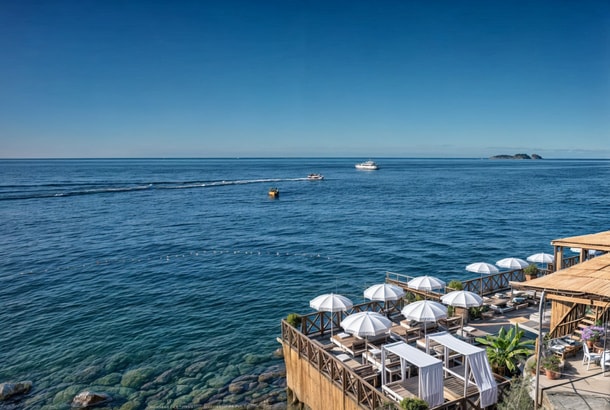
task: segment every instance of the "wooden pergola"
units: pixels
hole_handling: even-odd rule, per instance
[[[604,252],[610,252],[610,231],[593,234],[554,240],[550,243],[555,247],[556,272],[527,282],[511,282],[511,286],[516,289],[533,290],[538,292],[545,291],[546,299],[551,301],[551,315],[549,335],[553,338],[578,333],[579,325],[587,315],[594,321],[610,321],[610,253],[606,253],[599,256],[590,257],[588,250],[598,250]],[[580,263],[561,270],[564,248],[580,248]]]
[[[555,267],[557,271],[563,269],[564,251],[565,248],[580,248],[579,262],[581,263],[589,259],[589,250],[595,250],[605,252],[610,252],[610,231],[606,231],[598,233],[578,236],[554,240],[550,243],[554,246],[555,260],[556,262]]]

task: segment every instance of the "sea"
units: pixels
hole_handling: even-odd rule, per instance
[[[291,313],[310,314],[309,301],[322,293],[338,292],[361,304],[364,288],[384,281],[387,271],[411,276],[430,275],[446,280],[474,278],[464,267],[472,262],[494,262],[505,257],[525,258],[533,253],[552,252],[551,240],[610,230],[610,160],[519,160],[373,158],[381,168],[376,171],[358,171],[354,165],[370,158],[232,158],[228,159],[138,159],[0,160],[0,383],[31,381],[29,393],[0,402],[0,409],[68,409],[75,395],[86,390],[108,394],[111,400],[104,408],[128,409],[229,407],[236,408],[284,408],[286,403],[284,360],[278,354],[281,319]],[[323,181],[307,181],[308,173],[323,173]],[[270,186],[281,190],[278,199],[268,197]]]

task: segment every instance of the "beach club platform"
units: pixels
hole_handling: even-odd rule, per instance
[[[297,328],[282,320],[282,334],[278,341],[283,345],[289,404],[303,403],[312,409],[357,409],[400,408],[399,402],[405,398],[416,397],[426,400],[431,409],[493,409],[509,392],[510,380],[492,372],[485,350],[476,339],[496,334],[503,328],[518,327],[526,332],[526,338],[537,339],[541,333],[546,337],[541,345],[536,341],[536,356],[542,352],[561,357],[560,377],[553,381],[541,373],[529,377],[531,398],[546,409],[580,408],[610,408],[610,348],[597,345],[590,352],[579,338],[585,325],[591,321],[608,323],[610,316],[610,232],[596,234],[553,241],[556,256],[563,259],[537,279],[524,282],[523,271],[516,270],[473,280],[463,284],[482,293],[486,312],[475,319],[456,308],[455,316],[430,323],[407,320],[402,314],[406,302],[404,298],[393,301],[374,301],[353,305],[345,310],[316,312],[300,316],[301,322]],[[387,330],[375,336],[361,337],[347,332],[341,326],[347,316],[360,312],[378,312],[389,320]],[[385,281],[411,292],[406,284],[411,278],[388,271]],[[426,299],[437,300],[452,289],[435,291],[414,291]],[[583,247],[578,257],[568,259],[561,257],[564,246]],[[607,253],[591,258],[589,249],[597,249]],[[529,372],[523,363],[523,373]],[[588,287],[593,278],[595,286]],[[610,345],[610,331],[606,336]]]

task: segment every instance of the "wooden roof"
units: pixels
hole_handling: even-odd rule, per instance
[[[601,255],[584,262],[542,277],[525,282],[511,282],[511,285],[516,288],[523,288],[541,290],[545,289],[552,292],[572,295],[584,298],[590,298],[599,300],[610,301],[610,253]]]
[[[610,231],[603,232],[566,238],[553,240],[551,244],[555,246],[570,247],[593,250],[610,251]]]

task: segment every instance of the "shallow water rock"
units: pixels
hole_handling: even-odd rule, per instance
[[[174,376],[177,372],[177,369],[172,368],[165,371],[159,375],[154,379],[153,383],[160,384],[164,384],[169,382]]]
[[[90,391],[83,391],[74,397],[70,405],[74,408],[88,408],[94,406],[103,404],[112,401],[112,397],[105,393],[101,393]]]
[[[229,383],[229,382],[232,378],[229,376],[220,376],[216,375],[207,381],[208,386],[218,388],[224,386]]]
[[[198,374],[203,372],[206,368],[209,362],[205,361],[201,361],[192,364],[185,369],[184,371],[184,375],[190,377],[196,376]]]
[[[81,386],[75,385],[77,386],[67,386],[64,390],[58,391],[55,395],[53,400],[53,404],[57,406],[62,405],[69,403],[74,396],[85,387]]]
[[[122,378],[122,374],[120,373],[111,373],[101,377],[94,381],[94,384],[105,386],[111,386],[118,385],[120,382]]]
[[[244,356],[244,362],[248,364],[256,364],[261,363],[267,360],[267,357],[263,355],[257,355],[249,353]]]
[[[237,383],[235,382],[250,381],[255,381],[258,379],[257,375],[251,374],[247,374],[245,375],[239,376],[232,380],[234,381],[231,382]]]
[[[232,394],[239,394],[245,391],[246,390],[249,383],[245,381],[241,382],[235,382],[231,383],[228,387],[228,392]]]
[[[89,366],[86,368],[81,370],[74,374],[74,380],[80,383],[84,383],[89,382],[99,377],[103,370],[102,366]]]
[[[131,361],[131,357],[127,354],[123,352],[114,355],[109,359],[105,366],[106,371],[110,372],[114,372],[119,371],[129,366]]]
[[[184,395],[186,396],[181,396],[175,399],[172,403],[171,408],[174,409],[186,408],[187,406],[192,404],[193,400],[193,397],[189,395]]]
[[[209,388],[208,389],[196,390],[192,390],[191,394],[193,398],[193,403],[196,404],[202,404],[207,403],[207,402],[215,393],[215,389]]]
[[[121,406],[119,410],[136,410],[142,407],[142,402],[140,401],[128,401]]]
[[[258,378],[258,382],[263,383],[261,382],[269,383],[280,377],[281,377],[281,373],[280,373],[276,371],[269,371],[271,372],[266,372],[259,375]]]
[[[15,383],[6,382],[0,384],[0,401],[6,400],[11,397],[27,393],[29,392],[32,386],[32,381],[23,381]]]
[[[140,388],[143,385],[149,380],[155,371],[150,367],[143,367],[135,369],[129,371],[124,374],[121,380],[121,386],[126,387],[130,387],[136,389]]]
[[[175,387],[175,391],[177,396],[183,396],[189,394],[192,390],[192,388],[190,384],[177,384]]]

